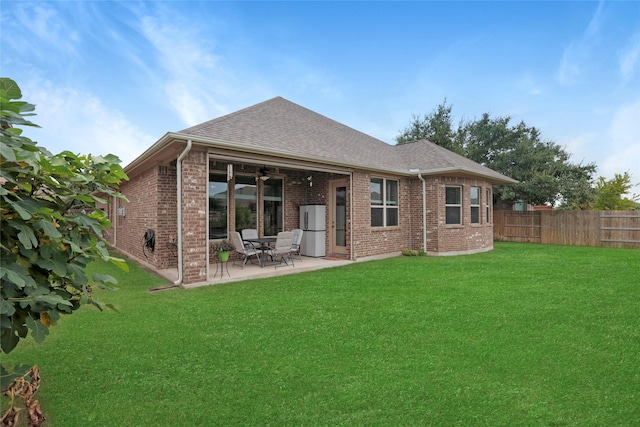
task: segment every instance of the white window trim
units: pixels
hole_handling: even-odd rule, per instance
[[[463,209],[462,211],[463,205],[463,186],[459,185],[445,185],[445,225],[456,226],[463,225]],[[446,197],[446,188],[458,188],[460,191],[460,204],[447,204]],[[459,218],[460,216],[460,223],[448,223],[447,220],[446,210],[450,207],[457,207],[460,213]]]
[[[482,188],[478,186],[469,186],[470,204],[469,210],[470,216],[470,223],[478,225],[482,223]],[[478,191],[478,203],[474,204],[472,201],[472,194],[471,192],[475,187]],[[473,223],[473,218],[472,211],[473,213],[473,208],[477,208],[478,212],[478,221]]]
[[[485,192],[485,222],[488,224],[492,223],[491,222],[491,212],[492,198],[491,189],[487,188]]]
[[[399,206],[400,202],[399,198],[400,186],[399,180],[395,179],[391,179],[379,177],[371,177],[370,182],[374,179],[382,180],[381,187],[381,192],[382,205],[377,205],[371,204],[371,195],[370,198],[370,205],[371,209],[382,209],[383,214],[382,219],[383,224],[380,226],[375,226],[370,224],[370,227],[377,229],[395,227],[399,227]],[[387,181],[392,181],[396,182],[396,188],[398,196],[397,204],[393,205],[387,205]],[[398,220],[398,224],[389,226],[387,223],[387,213],[389,209],[396,209],[396,217]]]

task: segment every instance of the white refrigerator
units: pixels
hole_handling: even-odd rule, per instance
[[[300,250],[301,255],[313,257],[321,257],[326,255],[326,209],[325,205],[302,205],[300,208],[300,227],[303,231],[303,233]]]

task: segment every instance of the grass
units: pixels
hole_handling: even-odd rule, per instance
[[[401,257],[300,274],[193,289],[147,293],[147,289],[164,282],[134,266],[128,275],[100,264],[91,267],[118,276],[123,286],[117,293],[101,291],[100,299],[114,303],[121,313],[99,312],[87,306],[61,321],[42,345],[27,340],[2,361],[9,365],[20,363],[39,364],[43,381],[38,396],[52,426],[299,425],[358,425],[545,426],[634,425],[640,417],[640,251],[635,250],[501,243],[492,252],[458,257]]]

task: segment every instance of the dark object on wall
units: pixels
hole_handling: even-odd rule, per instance
[[[145,233],[144,235],[143,242],[144,240],[143,247],[143,253],[147,258],[146,252],[147,248],[152,254],[155,250],[155,234],[154,230],[149,228]]]

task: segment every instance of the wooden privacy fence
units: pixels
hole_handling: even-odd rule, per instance
[[[528,211],[524,212],[508,211],[494,211],[494,241],[531,242],[549,244],[556,244],[586,246],[601,246],[631,248],[640,248],[640,211]]]

